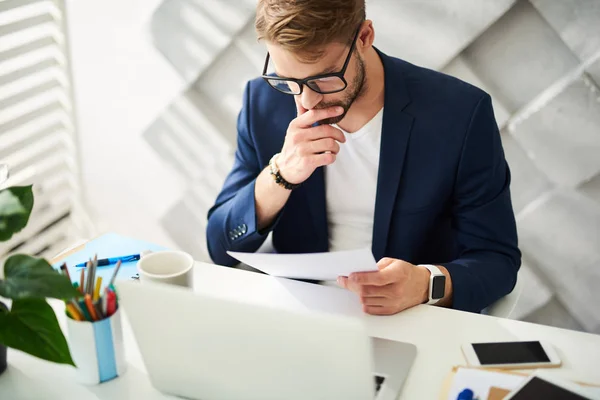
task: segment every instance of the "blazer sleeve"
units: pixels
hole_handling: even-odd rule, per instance
[[[265,166],[260,165],[255,145],[252,138],[250,123],[252,117],[251,102],[251,82],[249,82],[244,91],[242,108],[238,116],[237,128],[238,132],[236,149],[233,167],[228,175],[215,203],[209,211],[206,232],[207,247],[211,258],[217,265],[233,266],[239,262],[228,255],[226,251],[255,252],[260,247],[275,224],[268,231],[257,231],[256,210],[254,192],[256,179]]]
[[[485,94],[476,105],[464,140],[456,177],[453,201],[453,228],[456,232],[460,258],[442,265],[449,271],[453,285],[453,308],[474,312],[479,312],[513,290],[521,262],[521,254],[518,248],[517,231],[509,188],[511,177],[509,168],[505,158],[500,136],[495,120],[490,96]]]

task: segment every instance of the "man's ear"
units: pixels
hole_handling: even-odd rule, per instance
[[[365,20],[362,24],[360,30],[359,37],[358,37],[356,45],[362,49],[360,50],[365,50],[372,46],[375,38],[375,34],[372,20]]]

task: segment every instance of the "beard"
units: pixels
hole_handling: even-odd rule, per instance
[[[322,101],[314,108],[321,109],[338,106],[342,107],[344,111],[341,115],[319,121],[320,125],[329,124],[336,124],[343,120],[354,101],[363,95],[367,88],[364,60],[357,53],[357,62],[356,73],[351,85],[349,86],[352,90],[346,92],[342,100],[328,102]]]

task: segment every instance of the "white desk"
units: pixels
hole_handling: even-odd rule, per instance
[[[363,314],[357,298],[351,293],[341,289],[278,279],[264,275],[201,263],[197,263],[195,271],[195,291],[221,296],[243,298],[249,302],[277,304],[290,309],[312,312],[318,311],[336,313],[364,318],[371,335],[415,344],[419,352],[400,398],[406,400],[438,398],[443,381],[454,365],[465,364],[459,347],[463,342],[507,340],[547,340],[555,346],[563,361],[564,366],[551,372],[557,375],[591,383],[600,383],[600,336],[493,317],[478,315],[423,305],[389,317],[377,317]],[[128,370],[122,377],[100,385],[87,387],[73,383],[73,367],[55,365],[9,349],[8,356],[9,368],[0,378],[0,399],[85,400],[89,399],[112,400],[138,399],[152,400],[173,398],[161,394],[151,386],[128,323],[124,321],[126,351],[129,364]],[[64,330],[65,319],[62,304],[54,300],[53,304]]]

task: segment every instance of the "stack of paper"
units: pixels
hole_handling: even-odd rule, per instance
[[[376,262],[370,249],[322,253],[290,254],[254,253],[227,252],[230,256],[254,268],[273,276],[297,279],[306,279],[324,281],[336,280],[338,276],[347,276],[354,272],[377,271]]]

